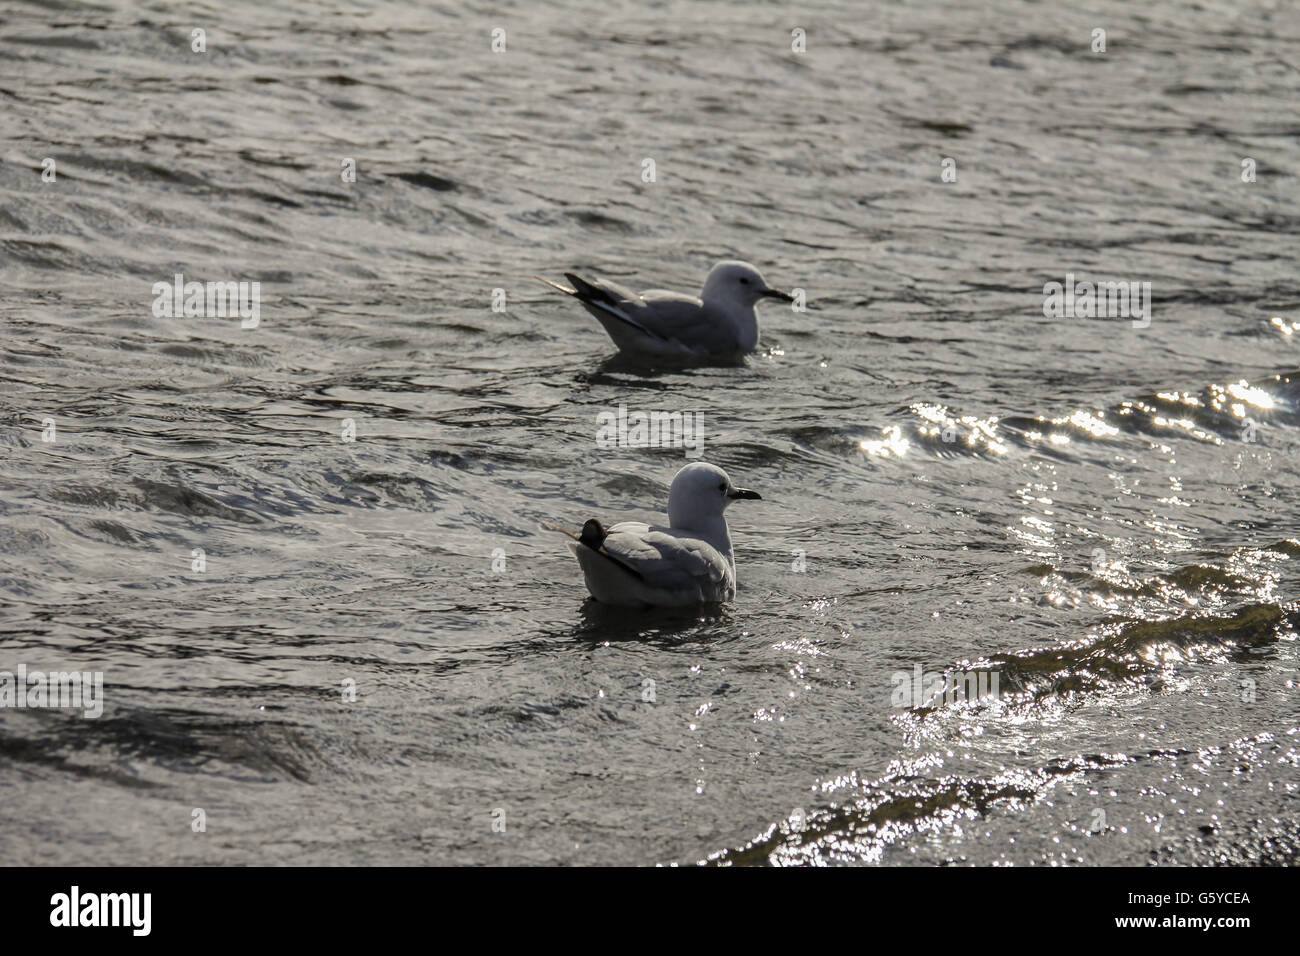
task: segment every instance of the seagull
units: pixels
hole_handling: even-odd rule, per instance
[[[598,279],[592,283],[572,273],[564,273],[573,289],[540,276],[533,276],[552,288],[573,296],[598,320],[621,351],[645,356],[675,358],[738,356],[753,351],[758,341],[758,324],[755,305],[765,297],[793,303],[792,295],[770,287],[755,266],[739,260],[727,260],[717,263],[709,273],[699,298],[657,289],[638,294],[611,282]]]
[[[546,525],[571,537],[569,547],[575,554],[592,597],[604,604],[631,607],[678,607],[703,603],[723,603],[733,601],[736,591],[734,555],[723,511],[733,501],[741,499],[762,500],[757,492],[735,488],[722,468],[705,462],[694,462],[683,467],[674,477],[669,492],[667,528],[628,520],[606,528],[595,518],[587,519],[579,535],[553,524]]]

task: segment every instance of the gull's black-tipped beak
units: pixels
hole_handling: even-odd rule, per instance
[[[762,500],[760,494],[754,491],[743,489],[732,489],[727,494],[728,498],[734,500],[739,499]]]
[[[763,292],[764,297],[775,298],[779,300],[792,303],[794,300],[793,296],[785,292],[774,289],[768,289]]]

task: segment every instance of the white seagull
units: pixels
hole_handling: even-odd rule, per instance
[[[735,488],[721,467],[698,461],[682,468],[673,479],[669,493],[667,528],[628,520],[605,529],[597,519],[589,519],[578,536],[556,525],[547,525],[574,539],[568,543],[583,571],[588,590],[597,601],[611,605],[676,607],[705,603],[721,603],[733,600],[736,592],[734,555],[723,510],[736,499],[761,499],[756,492]]]
[[[675,358],[738,356],[753,351],[759,339],[756,304],[765,297],[793,303],[793,296],[770,287],[755,267],[743,261],[725,260],[712,267],[699,298],[657,289],[638,294],[614,283],[598,279],[592,283],[571,273],[563,273],[575,288],[569,288],[541,276],[534,277],[560,291],[576,297],[601,324],[621,351],[641,355]]]

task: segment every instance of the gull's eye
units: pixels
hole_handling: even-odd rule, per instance
[[[742,284],[749,284],[750,280],[746,277],[740,277],[738,281]]]
[[[720,491],[724,492],[725,493],[727,489],[727,487],[725,483],[718,485]]]

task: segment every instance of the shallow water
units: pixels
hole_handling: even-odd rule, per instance
[[[1098,5],[1094,17],[1009,0],[980,5],[826,5],[792,23],[784,5],[466,5],[440,12],[415,4],[11,4],[0,11],[0,443],[0,668],[103,671],[104,713],[0,708],[0,856],[37,863],[1150,863],[1294,863],[1297,850],[1297,538],[1290,512],[1300,443],[1296,186],[1300,15],[1291,3]],[[591,605],[563,540],[539,523],[656,516],[684,449],[598,448],[597,414],[627,408],[703,414],[706,457],[764,496],[729,511],[741,589],[735,604],[697,614],[637,614]],[[752,260],[775,286],[807,290],[808,311],[764,307],[762,351],[739,366],[647,369],[618,359],[594,320],[529,276],[590,271],[635,286],[696,290],[713,260]],[[1043,318],[1043,285],[1066,277],[1151,282],[1151,320]],[[261,321],[153,315],[153,283],[186,279],[261,282]],[[930,700],[933,675],[997,674],[996,700]],[[791,53],[793,27],[807,30],[807,53]],[[207,53],[190,51],[193,28],[207,29]],[[899,702],[920,667],[922,695]]]

